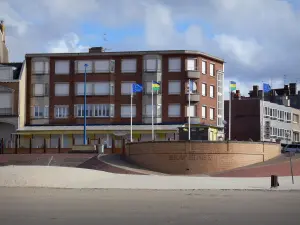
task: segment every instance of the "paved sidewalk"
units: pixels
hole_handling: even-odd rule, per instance
[[[84,188],[91,189],[136,189],[169,190],[270,190],[270,178],[242,178],[208,177],[165,176],[153,175],[146,176],[144,175],[134,175],[114,174],[106,172],[76,168],[37,166],[5,166],[0,168],[0,187],[28,187],[69,188],[80,189]],[[280,177],[279,180],[280,187],[275,190],[300,190],[300,177],[295,177],[295,184],[293,185],[291,181],[291,177]]]

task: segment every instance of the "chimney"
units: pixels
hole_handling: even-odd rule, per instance
[[[99,53],[104,52],[104,48],[102,47],[93,47],[89,49],[89,53]]]
[[[297,84],[295,83],[290,83],[289,86],[290,91],[290,95],[296,95],[297,91]]]
[[[258,97],[258,94],[259,86],[255,85],[253,87],[253,93],[252,91],[253,97]]]

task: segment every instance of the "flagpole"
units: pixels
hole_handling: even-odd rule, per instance
[[[189,78],[189,88],[188,99],[189,101],[188,105],[189,103],[188,111],[189,115],[188,116],[188,138],[190,142],[191,139],[191,117],[190,113],[191,115],[190,109],[191,111],[191,100],[190,102],[191,94],[191,83]]]
[[[231,92],[232,94],[231,89],[231,87],[229,87],[229,119],[228,130],[229,128],[228,133],[228,140],[231,140],[231,104],[232,96]]]
[[[132,135],[133,131],[132,125],[133,126],[132,124],[133,122],[133,86],[132,84],[131,93],[131,101],[130,106],[131,104],[130,109],[130,141],[133,142],[133,133]]]
[[[152,92],[151,91],[152,95],[152,141],[154,141],[154,110],[153,106],[154,108],[153,97],[154,93],[153,92],[153,79],[152,82],[151,86]]]
[[[261,139],[263,143],[264,141],[264,131],[265,133],[264,126],[264,112],[265,114],[264,109],[264,88],[262,88],[262,139]]]

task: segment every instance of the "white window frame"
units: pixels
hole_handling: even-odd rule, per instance
[[[48,96],[49,92],[49,88],[48,84],[42,83],[36,83],[34,84],[33,85],[33,97],[43,97]],[[42,92],[44,93],[40,94],[36,94],[36,85],[42,85],[43,90]]]
[[[179,103],[171,103],[173,104],[169,104],[168,107],[168,117],[175,118],[181,117],[181,104]],[[175,107],[179,108],[179,114],[170,114],[170,107]]]
[[[202,60],[201,69],[202,67],[202,74],[207,74],[207,62],[208,61]]]
[[[207,96],[207,84],[206,83],[202,83],[201,86],[201,92],[202,96]]]
[[[97,82],[93,83],[93,95],[100,96],[105,96],[110,95],[111,91],[111,83],[109,82],[102,81],[104,82]],[[107,86],[106,85],[108,86],[106,87],[108,90],[109,91],[101,93],[97,91],[96,90],[96,86],[98,85],[103,85]],[[103,89],[102,87],[101,90]]]
[[[137,59],[133,58],[131,59],[122,59],[121,62],[121,73],[136,73],[137,71]],[[123,68],[126,67],[124,66],[131,63],[133,63],[134,68],[132,69],[127,69]]]
[[[202,119],[206,119],[207,117],[207,106],[205,105],[204,104],[201,108],[201,115]]]
[[[168,94],[171,95],[180,95],[181,93],[181,81],[179,80],[169,80],[168,85]],[[172,84],[176,84],[177,86],[179,83],[179,90],[177,91],[172,91],[171,88],[172,90],[171,86]]]
[[[186,116],[189,117],[189,116],[194,117],[197,115],[197,106],[196,105],[192,105],[189,107],[188,105],[186,108]]]
[[[144,62],[144,71],[147,72],[159,72],[161,71],[162,61],[161,59],[157,58],[147,58],[149,59],[145,59]],[[155,61],[155,68],[151,69],[153,68],[148,68],[148,61]]]
[[[32,106],[32,118],[37,119],[41,119],[50,117],[49,116],[49,107],[50,106],[46,105],[43,107],[37,105],[33,105],[35,106]]]
[[[86,73],[92,73],[93,71],[93,61],[91,60],[79,60],[75,61],[75,72],[76,74],[80,74],[85,73],[85,68],[79,68],[79,66],[82,62],[83,66],[84,64],[88,64],[88,66],[86,70]]]
[[[70,87],[69,83],[55,83],[55,96],[69,96],[69,85]],[[66,93],[61,94],[57,93],[57,88],[60,86],[64,86],[62,85],[67,85],[66,90],[67,90]]]
[[[109,73],[111,68],[111,60],[107,59],[103,59],[99,60],[96,60],[92,63],[94,63],[94,72],[97,73]],[[105,68],[96,68],[100,65],[98,64],[102,64],[103,67],[104,63],[108,64],[107,65],[107,67]]]
[[[215,76],[215,64],[211,63],[210,63],[210,69],[209,67],[210,71],[210,76]]]
[[[41,74],[39,75],[45,74],[49,74],[49,61],[45,60],[40,60],[34,59],[32,62],[32,74],[38,74],[36,75]],[[37,63],[41,63],[42,65],[42,66],[41,70],[36,71],[35,68],[35,64]]]
[[[70,61],[68,60],[56,60],[55,63],[55,74],[58,75],[69,75],[70,73]],[[64,64],[62,63],[66,63],[67,68],[65,68],[67,69],[61,72],[56,71],[58,70],[58,65],[60,64]]]
[[[198,71],[198,58],[187,58],[186,61],[186,70],[189,71]],[[191,66],[190,68],[189,61],[193,61],[192,60],[194,61],[194,67],[192,68]]]
[[[215,86],[214,85],[210,85],[210,98],[215,98]]]
[[[121,113],[121,118],[129,118],[131,117],[130,113],[131,109],[131,105],[129,104],[122,104],[121,106],[120,115]],[[132,117],[135,118],[136,116],[136,106],[134,103],[132,106]],[[128,115],[126,115],[122,114],[122,108],[126,108],[124,107],[128,108],[127,107],[129,108],[129,112]]]
[[[57,119],[64,119],[69,117],[69,106],[67,105],[55,105],[54,108],[54,117]]]
[[[215,116],[215,108],[211,107],[210,108],[210,112],[209,110],[210,116],[209,114],[210,120],[214,120]]]
[[[179,57],[175,57],[173,58],[169,58],[168,61],[168,72],[181,72],[181,58]],[[179,65],[175,66],[175,68],[171,68],[172,62],[174,62],[172,63],[176,62],[178,63],[179,61]]]
[[[93,107],[93,116],[99,118],[107,118],[111,117],[111,105],[109,104],[94,104]]]
[[[84,96],[84,82],[76,82],[75,85],[75,96]],[[93,83],[91,82],[87,82],[86,85],[86,95],[89,96],[93,95],[94,94],[93,87]],[[83,89],[82,93],[78,93],[78,87],[79,85],[83,85]]]
[[[129,82],[125,81],[127,82],[121,82],[121,95],[131,95],[131,92],[132,90],[131,91],[132,85],[136,83],[135,81],[127,81]],[[124,84],[131,84],[131,88],[130,87],[129,93],[125,92],[127,93],[123,92],[122,84],[123,85]],[[135,94],[134,92],[133,94]]]

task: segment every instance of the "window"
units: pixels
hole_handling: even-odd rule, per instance
[[[114,104],[87,104],[86,107],[86,116],[89,117],[113,117],[114,115]],[[84,117],[84,105],[82,104],[78,104],[80,105],[75,105],[74,109],[76,118],[77,117]],[[64,112],[66,113],[66,108]],[[68,111],[67,112],[68,114]]]
[[[124,95],[131,95],[132,89],[132,85],[136,82],[122,82],[121,85],[121,94]]]
[[[146,59],[144,65],[144,70],[147,72],[154,72],[161,71],[161,60],[159,59]]]
[[[131,114],[131,106],[129,105],[121,105],[121,118],[130,118]],[[132,105],[132,117],[136,117],[136,105]]]
[[[215,65],[214,64],[210,64],[210,76],[214,76],[215,75],[214,71],[215,69]]]
[[[187,110],[186,113],[187,117],[191,116],[189,117],[195,117],[196,115],[196,106],[194,105],[189,106],[191,107],[187,106],[186,109]]]
[[[169,58],[168,65],[169,66],[168,69],[169,72],[180,72],[181,70],[181,59],[179,58]]]
[[[212,85],[210,85],[210,98],[214,98],[215,97],[214,93],[215,91],[215,87]]]
[[[55,118],[68,118],[69,114],[69,106],[60,105],[56,105],[55,107],[54,105],[54,112]]]
[[[99,83],[94,83],[94,94],[97,95],[109,95],[110,93],[110,82],[97,82]]]
[[[145,87],[144,89],[144,93],[147,94],[152,94],[152,89],[153,89],[152,87],[152,83],[151,81],[149,82],[145,82],[144,87]],[[160,90],[153,90],[153,92],[155,94],[160,94],[161,92],[161,85],[159,89]],[[158,82],[158,83],[162,84],[159,82]]]
[[[75,108],[75,116],[78,117],[84,117],[84,106],[83,104],[81,105],[76,105]],[[93,105],[89,104],[87,104],[86,107],[86,117],[92,117],[93,115]]]
[[[123,59],[121,63],[121,72],[124,73],[136,73],[137,62],[136,59]]]
[[[33,106],[32,112],[33,118],[48,118],[49,114],[49,107],[47,106],[43,107],[37,106]]]
[[[206,113],[207,107],[206,106],[202,106],[202,118],[205,119],[206,117]]]
[[[81,96],[84,95],[84,83],[82,82],[78,83],[76,83],[76,87],[75,91],[77,96]],[[86,82],[86,95],[92,95],[93,93],[93,83],[88,82],[87,84]]]
[[[180,117],[181,113],[180,110],[181,112],[181,105],[179,104],[169,104],[168,107],[168,116],[171,117]]]
[[[95,62],[94,60],[95,72],[96,73],[109,73],[110,69],[110,60],[96,60]]]
[[[69,83],[56,83],[55,86],[55,96],[68,96],[69,94]]]
[[[154,117],[159,117],[161,114],[161,105],[153,105],[153,113]],[[151,117],[152,115],[152,104],[148,105],[145,106],[145,111],[146,117]]]
[[[214,108],[210,108],[210,120],[214,120],[215,116],[214,115],[215,113],[215,109]]]
[[[299,132],[293,132],[293,142],[299,142],[300,138],[299,140],[300,135],[299,137]]]
[[[198,93],[197,90],[197,85],[196,81],[190,81],[190,83],[187,83],[187,91],[185,92],[189,93],[190,90],[190,93],[195,93],[193,94]]]
[[[181,93],[181,81],[169,81],[168,86],[168,94],[171,95],[177,95]]]
[[[291,121],[291,113],[287,112],[287,122],[290,123]]]
[[[48,84],[33,84],[33,96],[48,96]]]
[[[32,65],[33,65],[32,69],[32,73],[35,74],[45,74],[49,73],[49,62],[45,61],[33,61]]]
[[[96,104],[95,106],[94,104],[93,112],[94,110],[94,115],[92,116],[99,117],[112,117],[113,112],[112,107],[111,105],[107,104]]]
[[[206,61],[202,61],[202,74],[206,74],[206,66],[207,62]]]
[[[207,87],[207,84],[203,83],[202,84],[202,96],[206,96],[207,94],[207,89],[206,91]]]
[[[187,70],[190,71],[197,71],[197,59],[187,59]]]
[[[70,66],[70,62],[66,60],[64,61],[55,61],[55,74],[69,74]]]
[[[77,74],[78,73],[84,73],[85,71],[85,64],[87,64],[88,65],[86,69],[87,74],[88,73],[91,73],[92,71],[93,65],[92,61],[80,60],[78,62],[77,60],[75,64],[76,66],[75,70]]]
[[[295,123],[299,123],[299,115],[297,114],[293,114],[293,122]]]

